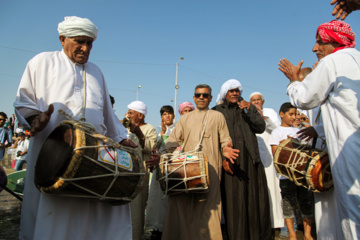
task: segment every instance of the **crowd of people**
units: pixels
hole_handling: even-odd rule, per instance
[[[4,150],[11,146],[16,147],[17,157],[16,169],[20,170],[26,160],[27,166],[19,239],[143,239],[149,231],[148,239],[273,239],[275,229],[287,227],[290,239],[296,239],[294,224],[295,213],[300,209],[300,220],[296,220],[298,225],[303,225],[304,239],[358,239],[360,235],[360,193],[358,160],[360,156],[360,53],[355,48],[355,35],[347,23],[336,20],[320,25],[316,34],[316,43],[313,49],[320,61],[311,68],[302,68],[302,61],[296,66],[284,58],[279,61],[279,68],[290,81],[286,91],[291,99],[277,110],[264,108],[265,98],[260,92],[255,92],[245,99],[240,81],[231,79],[223,83],[216,100],[216,106],[209,110],[209,105],[213,99],[212,87],[206,84],[194,86],[193,102],[183,102],[177,110],[168,105],[160,107],[160,126],[156,128],[146,122],[147,108],[145,102],[135,101],[128,104],[128,111],[121,121],[112,110],[116,99],[110,95],[102,72],[96,65],[88,61],[93,42],[97,37],[97,27],[88,18],[67,17],[58,25],[59,39],[62,46],[62,51],[40,53],[28,62],[19,87],[14,105],[16,114],[8,122],[6,114],[0,112],[0,158],[4,156]],[[97,132],[121,144],[138,152],[144,169],[144,184],[142,189],[129,204],[115,206],[87,199],[71,197],[67,198],[41,193],[33,182],[37,156],[47,137],[64,119],[60,109],[75,119],[92,124]],[[317,147],[329,152],[334,188],[326,192],[314,193],[279,174],[274,168],[275,154],[283,141],[289,138],[297,139],[303,142],[314,141]],[[162,154],[177,152],[203,151],[208,161],[209,190],[201,193],[186,193],[164,196],[159,180],[159,164]],[[334,1],[340,18],[351,12],[343,0]],[[175,110],[182,116],[175,124],[174,119]],[[27,139],[24,128],[31,136],[31,144]],[[312,226],[316,226],[316,234],[311,233]],[[16,141],[12,136],[12,132],[16,132]],[[15,122],[22,127],[15,127]]]
[[[18,123],[14,114],[9,118],[8,118],[6,113],[0,111],[0,159],[4,159],[4,157],[8,159],[8,164],[16,171],[21,171],[23,168],[26,161],[29,144],[30,134],[29,130],[24,130]],[[0,165],[5,166],[2,160],[0,160]]]

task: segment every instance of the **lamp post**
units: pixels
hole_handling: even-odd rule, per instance
[[[178,77],[178,66],[180,61],[184,59],[182,56],[177,62],[176,65],[176,76],[175,87],[175,91],[174,106],[174,112],[176,112],[176,108],[177,94],[177,90],[179,87],[178,83],[177,85]],[[174,123],[176,119],[176,113],[174,117]]]
[[[136,91],[136,101],[138,101],[138,94],[139,90],[141,87],[141,85],[139,85],[137,90]]]

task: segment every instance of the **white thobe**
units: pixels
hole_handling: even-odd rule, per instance
[[[290,97],[292,104],[303,109],[312,109],[321,104],[321,113],[324,125],[324,129],[330,158],[331,167],[334,183],[334,192],[331,200],[334,205],[336,201],[335,215],[329,212],[329,216],[322,215],[321,223],[325,224],[329,218],[333,218],[336,225],[335,235],[325,233],[320,239],[360,239],[360,187],[359,183],[360,173],[359,163],[360,155],[360,118],[359,114],[360,104],[360,52],[353,48],[346,48],[329,55],[320,60],[315,70],[307,76],[303,82],[295,82],[289,85],[287,91]]]
[[[279,228],[284,227],[284,221],[281,203],[282,199],[280,191],[279,180],[278,174],[275,169],[273,162],[273,158],[270,143],[270,138],[272,130],[280,125],[279,119],[277,113],[273,109],[269,108],[263,108],[263,115],[268,118],[265,120],[266,126],[265,131],[261,134],[256,134],[257,139],[259,148],[260,156],[262,162],[265,168],[265,172],[266,176],[269,195],[270,207],[271,220],[272,228]]]
[[[84,199],[70,198],[48,195],[39,192],[34,183],[34,168],[40,149],[47,137],[64,118],[58,114],[58,110],[62,109],[76,119],[83,117],[83,106],[85,106],[85,115],[86,121],[94,125],[98,132],[109,137],[118,142],[127,137],[120,135],[120,131],[116,125],[114,113],[112,109],[106,84],[102,73],[98,67],[92,63],[76,64],[69,59],[63,51],[41,53],[28,62],[20,84],[14,105],[16,113],[21,125],[28,125],[25,118],[47,110],[49,104],[53,104],[55,109],[46,128],[31,138],[27,163],[27,170],[20,230],[20,239],[113,239],[120,235],[122,239],[132,239],[132,231],[129,204],[121,206],[114,206]],[[84,85],[83,76],[84,72],[86,81]],[[86,100],[84,104],[84,92]]]

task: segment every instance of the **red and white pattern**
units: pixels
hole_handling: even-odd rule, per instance
[[[349,24],[345,23],[346,22],[335,20],[329,21],[331,22],[321,24],[318,28],[317,31],[316,37],[319,35],[323,42],[326,43],[336,42],[343,46],[340,47],[335,49],[334,52],[341,49],[346,48],[352,48],[356,46],[355,38],[355,34],[352,30]]]

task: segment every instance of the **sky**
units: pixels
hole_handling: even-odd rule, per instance
[[[279,58],[286,58],[296,65],[304,59],[303,67],[310,67],[318,60],[312,51],[315,41],[316,30],[319,25],[334,19],[331,13],[333,8],[330,4],[330,0],[275,0],[271,1],[215,0],[148,0],[54,1],[14,1],[0,0],[0,75],[1,93],[0,110],[9,115],[13,113],[13,104],[21,77],[28,61],[38,53],[46,51],[61,51],[61,46],[58,38],[57,25],[67,16],[76,16],[90,18],[98,27],[98,39],[94,42],[89,61],[99,66],[105,77],[110,94],[115,97],[115,113],[122,119],[130,102],[135,101],[138,93],[138,100],[142,101],[149,107],[145,121],[155,126],[160,126],[160,108],[164,105],[174,106],[176,73],[176,64],[179,60],[178,75],[177,107],[183,101],[192,101],[195,85],[205,83],[213,88],[213,100],[209,107],[215,106],[215,100],[222,84],[229,79],[238,79],[243,87],[242,97],[247,101],[251,92],[260,91],[265,98],[265,107],[272,108],[278,111],[282,103],[289,101],[286,90],[289,81],[278,69]],[[354,32],[360,36],[360,11],[350,14],[345,21],[350,24]]]

